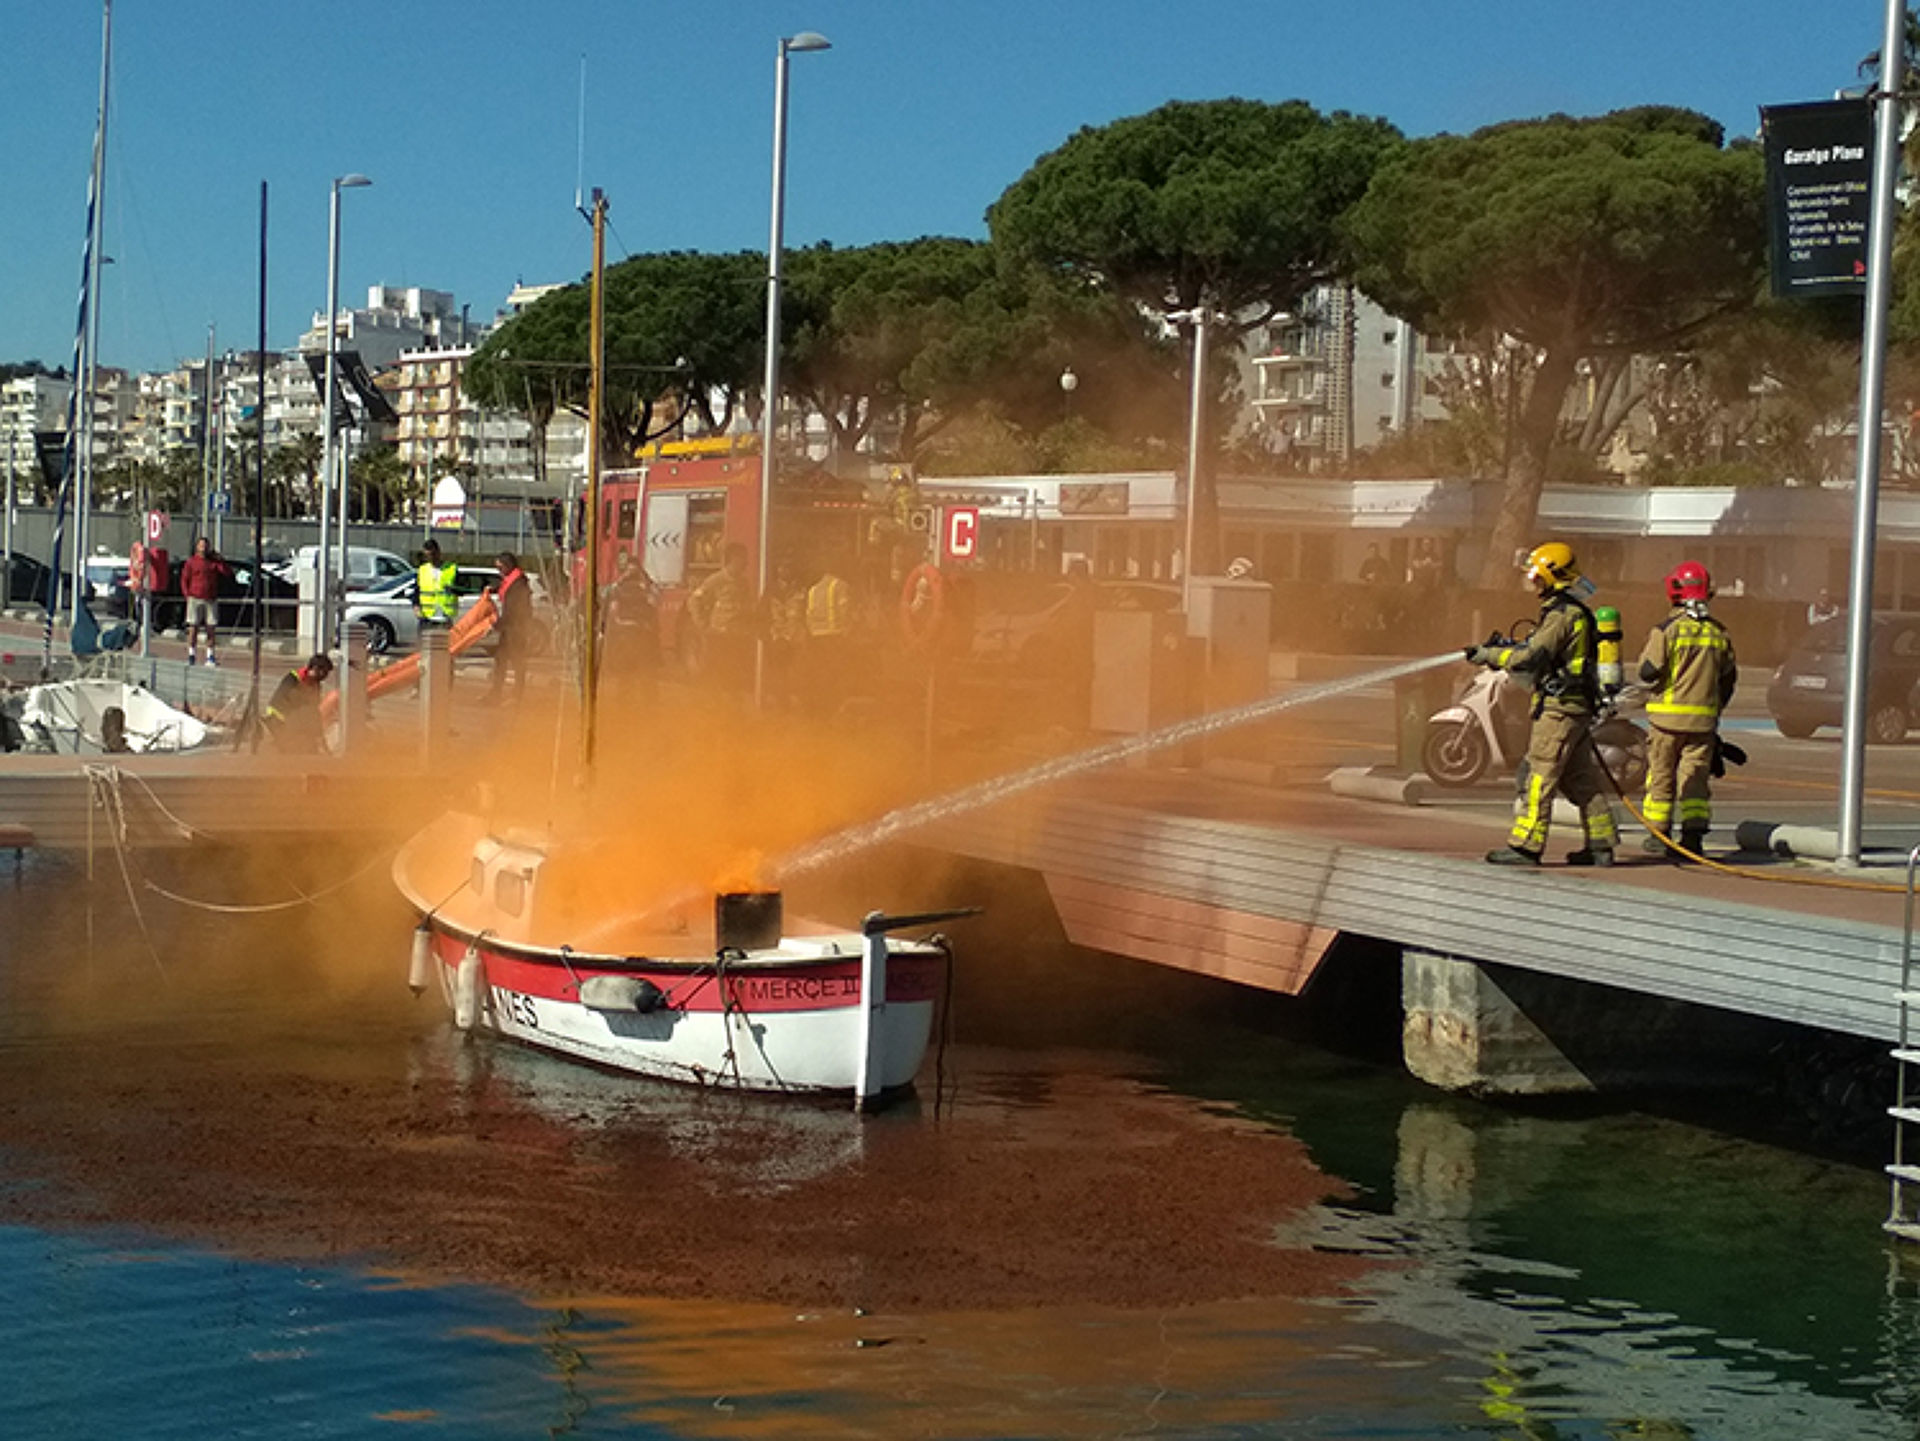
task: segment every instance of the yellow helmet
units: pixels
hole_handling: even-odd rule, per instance
[[[1536,547],[1525,556],[1521,567],[1526,578],[1543,594],[1570,586],[1580,579],[1576,558],[1570,546],[1560,542],[1547,542]]]

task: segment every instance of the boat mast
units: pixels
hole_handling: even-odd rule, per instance
[[[590,770],[594,762],[599,671],[599,586],[602,425],[604,398],[604,246],[607,203],[603,191],[594,189],[592,206],[593,244],[590,314],[590,367],[584,623],[582,678],[582,765]]]
[[[50,678],[54,627],[61,608],[59,594],[68,504],[83,457],[90,445],[91,396],[87,393],[90,325],[99,267],[96,262],[104,171],[105,142],[111,43],[111,0],[103,0],[103,43],[100,96],[88,190],[88,209],[70,390],[61,470],[56,499],[43,632],[42,680]],[[78,541],[78,527],[68,616],[69,626],[77,619],[84,576],[84,548]]]
[[[78,533],[74,556],[76,579],[74,595],[75,613],[83,602],[86,559],[92,552],[92,516],[95,466],[101,278],[104,265],[104,221],[111,57],[112,0],[103,0],[102,60],[93,169],[89,248],[89,330],[85,350],[84,446],[79,459],[79,488]]]

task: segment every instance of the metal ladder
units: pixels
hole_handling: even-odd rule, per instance
[[[1883,1229],[1902,1240],[1920,1243],[1920,1166],[1907,1161],[1908,1127],[1920,1126],[1920,1103],[1909,1103],[1915,1092],[1909,1081],[1912,1068],[1920,1066],[1920,1036],[1916,1036],[1916,1008],[1920,1008],[1920,989],[1915,982],[1914,927],[1916,869],[1920,866],[1920,845],[1910,852],[1907,861],[1899,984],[1895,996],[1899,1010],[1897,1042],[1891,1054],[1896,1063],[1896,1094],[1888,1113],[1894,1122],[1893,1157],[1886,1169],[1891,1181],[1890,1212]]]

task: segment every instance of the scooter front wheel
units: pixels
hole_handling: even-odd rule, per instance
[[[1452,721],[1429,725],[1422,750],[1423,770],[1438,785],[1455,788],[1470,786],[1482,777],[1490,762],[1490,747],[1483,731],[1466,721]]]

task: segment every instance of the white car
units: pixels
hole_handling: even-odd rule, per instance
[[[366,589],[350,589],[345,596],[344,625],[363,624],[368,630],[368,648],[372,654],[384,654],[397,650],[410,650],[418,646],[419,622],[415,606],[417,587],[414,574],[407,573],[389,577]]]
[[[347,584],[349,591],[370,590],[383,587],[396,577],[414,575],[415,565],[397,553],[373,547],[349,546],[347,552]],[[304,545],[297,548],[291,558],[276,568],[284,579],[297,582],[300,571],[313,563],[318,546]]]
[[[402,576],[392,577],[366,589],[348,591],[343,618],[345,624],[362,623],[368,628],[369,651],[376,654],[417,648],[419,641],[419,618],[416,610],[417,580],[412,572]],[[499,584],[499,572],[493,567],[457,566],[453,584],[459,615],[464,615],[478,602],[485,589]],[[537,617],[547,606],[544,588],[535,576],[529,575]],[[534,654],[545,650],[547,623],[535,627]]]

